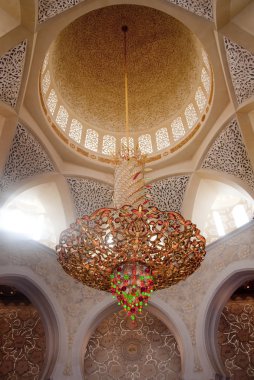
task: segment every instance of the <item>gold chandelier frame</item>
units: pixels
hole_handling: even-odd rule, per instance
[[[124,206],[120,209],[108,208],[103,208],[96,211],[91,215],[80,218],[61,234],[60,243],[56,248],[59,262],[66,272],[79,281],[91,287],[110,292],[110,276],[118,266],[127,263],[139,262],[150,268],[154,281],[154,290],[162,289],[173,285],[189,276],[199,267],[205,255],[205,238],[201,236],[198,228],[193,223],[185,220],[179,213],[159,211],[156,207],[140,207],[136,209],[131,206]]]

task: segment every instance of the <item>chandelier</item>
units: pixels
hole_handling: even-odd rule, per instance
[[[205,238],[201,236],[198,228],[190,221],[183,218],[179,213],[171,211],[161,211],[152,204],[145,178],[146,167],[145,169],[146,156],[141,154],[138,150],[131,149],[129,145],[128,108],[128,91],[126,55],[126,34],[128,30],[127,26],[123,26],[124,39],[125,95],[125,119],[127,143],[122,148],[120,153],[115,159],[114,195],[113,199],[114,207],[97,209],[94,213],[79,218],[67,229],[61,233],[59,243],[56,248],[58,260],[64,270],[70,275],[87,286],[109,292],[117,299],[118,304],[122,306],[133,321],[137,313],[142,312],[143,306],[147,305],[150,296],[153,291],[169,287],[188,277],[200,266],[205,254]]]

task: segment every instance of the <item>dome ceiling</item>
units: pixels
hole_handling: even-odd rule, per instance
[[[180,22],[166,14],[151,8],[131,5],[118,5],[104,8],[88,13],[76,20],[61,32],[51,47],[50,54],[51,77],[54,81],[56,90],[67,108],[73,112],[80,121],[100,130],[114,132],[124,132],[124,78],[123,55],[123,33],[121,29],[122,25],[127,24],[129,29],[127,35],[127,52],[129,91],[129,119],[130,129],[134,132],[146,131],[158,127],[167,120],[172,120],[188,103],[193,96],[198,86],[203,63],[202,58],[202,47],[195,35]]]

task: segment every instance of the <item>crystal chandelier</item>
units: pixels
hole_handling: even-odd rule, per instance
[[[79,281],[91,287],[110,292],[131,318],[135,320],[135,316],[147,304],[150,296],[153,291],[171,286],[191,275],[200,265],[205,255],[205,238],[201,236],[198,228],[190,221],[184,219],[179,213],[162,211],[152,205],[145,179],[145,165],[146,157],[137,150],[130,149],[129,144],[128,111],[128,90],[126,56],[126,35],[128,28],[123,25],[124,39],[125,93],[125,119],[127,143],[115,159],[116,165],[114,183],[114,208],[102,208],[89,215],[85,215],[77,220],[66,230],[61,233],[59,244],[56,248],[59,263],[67,273]]]

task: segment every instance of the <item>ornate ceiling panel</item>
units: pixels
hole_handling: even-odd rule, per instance
[[[84,0],[39,0],[38,3],[38,22],[41,23],[47,20],[48,19],[53,17],[69,9],[83,1]]]
[[[125,127],[123,44],[123,33],[121,29],[123,24],[128,24],[127,43],[128,86],[129,100],[129,125],[132,132],[148,131],[170,121],[186,107],[194,96],[200,83],[201,73],[203,65],[202,48],[196,36],[179,21],[168,15],[152,8],[132,5],[117,5],[104,8],[88,13],[76,20],[61,32],[49,51],[49,65],[50,75],[54,84],[54,88],[59,97],[64,100],[67,109],[72,110],[78,119],[89,128],[93,127],[104,131],[123,132]]]
[[[244,144],[240,130],[237,121],[233,120],[220,134],[209,149],[207,154],[202,164],[202,168],[209,169],[226,173],[235,176],[245,182],[254,190],[254,172]]]
[[[25,60],[26,51],[27,45],[27,41],[25,40],[18,45],[10,50],[0,58],[0,100],[15,108],[18,98],[22,77]]]
[[[213,1],[211,0],[198,0],[200,1],[194,0],[167,0],[167,1],[179,6],[199,16],[201,16],[209,20],[209,21],[213,21]]]
[[[229,69],[231,76],[235,94],[238,104],[242,103],[252,96],[254,95],[254,55],[250,52],[239,45],[233,42],[229,38],[224,37],[224,41],[226,52]]]
[[[111,186],[90,179],[74,177],[66,177],[70,189],[74,204],[77,217],[81,217],[84,215],[89,215],[97,209],[108,206],[112,203],[113,190]]]
[[[54,166],[41,144],[37,140],[27,129],[20,124],[18,124],[8,159],[5,165],[3,176],[0,181],[0,190],[5,191],[13,184],[30,177],[40,174],[55,171]]]
[[[0,353],[0,378],[4,380],[13,379],[29,379],[38,380],[44,363],[46,348],[46,342],[45,333],[41,319],[36,309],[28,302],[23,299],[20,301],[12,297],[3,297],[1,294],[0,305],[0,334],[1,338]]]
[[[109,317],[101,322],[89,340],[84,361],[85,378],[88,380],[120,379],[125,380],[145,379],[164,380],[169,379],[176,380],[180,380],[181,362],[180,355],[175,338],[164,323],[147,311],[138,316],[133,323],[130,318],[126,318],[126,313],[122,311]]]
[[[166,211],[171,211],[180,212],[186,189],[190,177],[186,175],[181,176],[175,176],[171,177],[152,183],[152,186],[150,190],[151,196],[151,203],[153,204],[161,210]]]
[[[248,299],[230,300],[223,309],[219,323],[217,336],[219,345],[221,358],[223,362],[228,376],[233,379],[247,380],[254,377],[254,357],[253,353],[254,351],[254,301],[253,297],[248,297]]]

